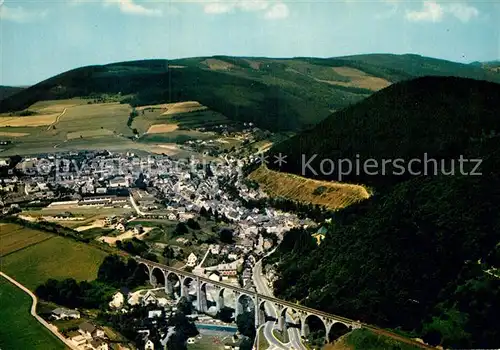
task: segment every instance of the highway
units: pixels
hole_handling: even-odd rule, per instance
[[[270,349],[306,349],[301,342],[300,330],[296,328],[289,328],[288,332],[290,343],[284,344],[277,339],[273,334],[273,330],[276,326],[276,321],[269,321],[265,323],[264,334],[267,340],[271,345]],[[269,296],[273,296],[273,295],[262,272],[262,260],[259,260],[253,268],[252,277],[257,291],[261,294]],[[271,303],[265,303],[266,314],[278,321],[278,315],[274,305],[268,305]],[[286,316],[287,322],[293,321],[291,317],[288,313]]]

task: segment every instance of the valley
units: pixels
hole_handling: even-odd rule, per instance
[[[486,347],[497,343],[499,327],[492,320],[500,299],[498,232],[498,140],[500,80],[491,66],[468,65],[414,55],[373,55],[328,58],[268,58],[220,56],[165,60],[144,60],[78,68],[9,94],[0,100],[0,207],[0,260],[3,272],[34,292],[41,301],[37,314],[55,326],[76,349],[103,349],[114,344],[129,349],[172,344],[172,348],[240,348],[366,350],[468,347]],[[336,178],[334,168],[341,160],[363,165]],[[463,158],[477,160],[478,177],[462,172]],[[399,174],[393,160],[401,159],[409,165]],[[27,325],[41,342],[47,335]],[[307,169],[316,170],[305,173],[304,159],[313,159]],[[16,295],[2,284],[0,292]],[[30,342],[20,337],[21,348]]]

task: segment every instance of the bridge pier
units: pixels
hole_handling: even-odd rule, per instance
[[[257,330],[261,324],[260,322],[261,320],[261,313],[259,305],[259,301],[258,294],[256,293],[253,298],[254,306],[254,317],[255,329]],[[266,320],[263,320],[263,324],[265,321]]]
[[[301,320],[301,336],[305,338],[309,335],[309,325],[308,327],[306,320],[307,322],[307,316]]]
[[[281,332],[286,332],[286,313],[287,309],[279,305],[278,304],[276,312],[277,310],[278,327]]]
[[[174,286],[171,280],[166,279],[165,286],[165,293],[168,295],[174,295]]]
[[[218,314],[224,307],[224,291],[225,289],[218,286],[215,286],[216,294],[217,295],[216,300],[216,308]]]
[[[197,305],[197,310],[198,312],[202,312],[202,305],[201,301],[202,297],[201,288],[201,283],[199,277],[197,277],[195,282],[196,284]]]

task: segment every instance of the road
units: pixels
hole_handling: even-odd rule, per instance
[[[273,329],[276,328],[276,321],[269,321],[265,323],[264,334],[267,340],[271,345],[270,349],[306,349],[301,343],[300,330],[296,328],[289,328],[288,332],[290,343],[284,344],[277,339],[276,338],[273,333]],[[262,260],[259,260],[253,268],[252,278],[256,288],[259,293],[270,296],[274,296],[273,295],[262,272]],[[271,303],[265,303],[265,313],[276,320],[278,319],[278,315],[274,305],[268,305]],[[286,314],[287,322],[291,322],[292,320],[291,316]]]
[[[137,213],[140,216],[144,216],[145,214],[145,213],[141,211],[139,207],[137,205],[132,195],[129,196],[130,200],[130,201],[134,209]]]
[[[4,273],[0,271],[0,275],[19,288],[29,295],[32,299],[32,305],[30,311],[31,315],[40,323],[45,327],[59,339],[68,347],[73,350],[79,350],[79,348],[74,345],[67,339],[58,332],[55,326],[51,325],[42,318],[36,313],[36,308],[38,300],[35,294],[34,294],[28,289],[18,282],[9,276]]]

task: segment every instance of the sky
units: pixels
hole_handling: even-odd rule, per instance
[[[175,58],[220,55],[282,57],[306,56],[325,57],[370,53],[411,53],[461,62],[500,60],[500,1],[490,0],[240,0],[0,0],[0,85],[30,85],[71,69],[83,66],[146,58]]]

